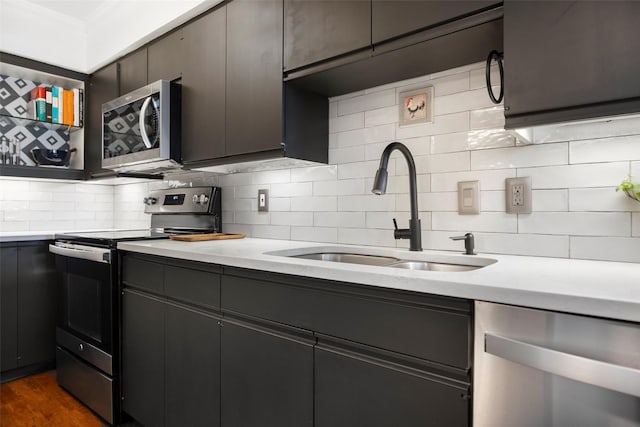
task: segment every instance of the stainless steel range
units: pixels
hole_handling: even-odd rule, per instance
[[[60,275],[58,283],[60,301],[56,333],[57,351],[57,382],[107,422],[117,424],[120,420],[120,299],[118,258],[116,254],[117,242],[125,241],[168,238],[172,234],[192,234],[214,232],[221,232],[221,190],[217,187],[199,187],[160,190],[152,191],[144,198],[145,212],[151,214],[151,229],[86,232],[57,234],[54,244],[50,245],[50,251],[56,255],[56,265]]]

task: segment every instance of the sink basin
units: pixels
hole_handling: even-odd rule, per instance
[[[473,265],[455,264],[433,262],[415,261],[401,261],[386,266],[396,268],[413,270],[436,271],[468,271],[482,268],[482,266]]]
[[[325,252],[321,253],[312,253],[292,256],[290,257],[295,258],[315,260],[336,262],[379,266],[386,266],[401,261],[400,259],[391,257],[372,255],[349,253]]]

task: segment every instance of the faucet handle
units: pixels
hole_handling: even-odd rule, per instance
[[[464,240],[465,242],[465,254],[468,255],[476,255],[475,251],[474,250],[474,235],[471,233],[467,233],[463,236],[454,236],[449,238],[452,240]]]
[[[393,221],[395,230],[398,230],[398,226],[397,223],[396,218],[393,218]]]

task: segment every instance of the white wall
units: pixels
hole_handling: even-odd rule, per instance
[[[24,0],[0,0],[0,51],[6,52],[81,72],[90,73],[118,58],[124,53],[129,52],[221,2],[221,0],[107,0],[95,2],[95,11],[82,19],[73,18],[74,11],[64,14],[47,8],[43,8]]]

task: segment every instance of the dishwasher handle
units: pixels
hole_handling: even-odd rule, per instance
[[[640,370],[600,361],[531,344],[506,337],[485,333],[485,352],[519,364],[531,367],[535,369],[574,380],[637,397],[640,397]]]
[[[70,244],[57,243],[49,245],[49,251],[52,253],[63,256],[110,264],[111,262],[111,250],[106,249]]]

